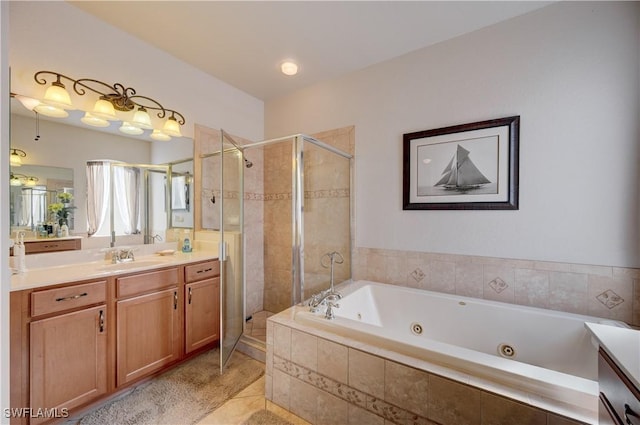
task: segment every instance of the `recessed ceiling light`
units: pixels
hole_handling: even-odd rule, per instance
[[[298,70],[298,65],[295,63],[291,61],[286,61],[281,64],[281,70],[285,75],[292,76],[297,74]]]

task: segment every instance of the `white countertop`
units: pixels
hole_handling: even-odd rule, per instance
[[[25,256],[28,261],[26,273],[11,275],[11,291],[17,291],[36,288],[82,280],[98,278],[106,278],[112,276],[164,267],[180,265],[192,262],[214,259],[218,257],[217,252],[209,250],[195,250],[190,253],[176,252],[172,255],[159,255],[154,252],[164,249],[164,247],[149,245],[139,255],[135,254],[135,261],[127,263],[113,264],[103,259],[104,253],[95,254],[94,250],[85,250],[71,251],[64,253],[46,253],[41,268],[36,256]],[[59,265],[52,265],[52,259],[60,259]],[[84,257],[84,261],[78,260]]]
[[[639,390],[640,388],[640,331],[629,328],[618,327],[604,324],[586,323],[584,324],[591,332],[600,345],[612,358],[620,368]]]

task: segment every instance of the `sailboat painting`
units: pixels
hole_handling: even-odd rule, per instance
[[[517,210],[519,193],[519,130],[520,116],[512,116],[413,132],[403,134],[403,192],[402,196],[403,210]]]
[[[425,196],[473,195],[488,194],[496,194],[498,190],[498,168],[497,163],[498,137],[485,137],[480,139],[466,140],[456,140],[445,143],[424,145],[417,148],[417,196]]]

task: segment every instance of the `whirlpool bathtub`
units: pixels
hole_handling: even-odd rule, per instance
[[[365,281],[343,283],[339,288],[343,296],[335,310],[336,318],[328,321],[322,313],[311,313],[308,307],[295,306],[289,314],[293,327],[329,340],[419,369],[550,412],[585,423],[597,423],[598,394],[597,375],[597,348],[584,322],[604,323],[614,326],[627,326],[623,323],[593,317],[433,292]]]

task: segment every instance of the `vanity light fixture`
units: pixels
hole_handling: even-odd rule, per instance
[[[81,118],[81,122],[82,122],[87,125],[97,127],[107,127],[110,125],[108,121],[99,117],[93,115],[92,113],[86,112],[84,116]]]
[[[10,159],[10,166],[16,167],[20,167],[22,164],[22,158],[26,157],[26,152],[23,151],[19,149],[13,148],[11,148]]]
[[[34,176],[28,176],[21,174],[11,172],[10,177],[10,186],[21,186],[25,185],[31,187],[36,186],[39,179]]]
[[[27,176],[25,184],[28,187],[35,187],[39,179],[37,177],[33,176]]]
[[[68,117],[66,110],[73,109],[69,93],[62,81],[68,81],[76,94],[82,96],[91,91],[99,96],[91,112],[87,112],[82,121],[86,124],[104,128],[109,125],[107,121],[120,120],[115,111],[129,112],[135,110],[133,117],[127,121],[123,121],[123,125],[119,129],[124,133],[137,135],[142,134],[144,130],[153,129],[148,110],[157,111],[156,115],[160,119],[166,118],[162,131],[165,136],[182,137],[180,126],[185,124],[185,117],[176,110],[166,108],[157,101],[147,96],[138,95],[135,89],[116,83],[110,85],[98,80],[85,78],[77,80],[62,74],[50,71],[38,71],[34,76],[35,81],[42,86],[47,84],[46,75],[56,78],[47,89],[41,103],[34,107],[34,110],[44,115],[55,117]]]
[[[10,176],[10,186],[22,186],[22,181],[19,176],[22,176],[18,174],[11,173]]]

